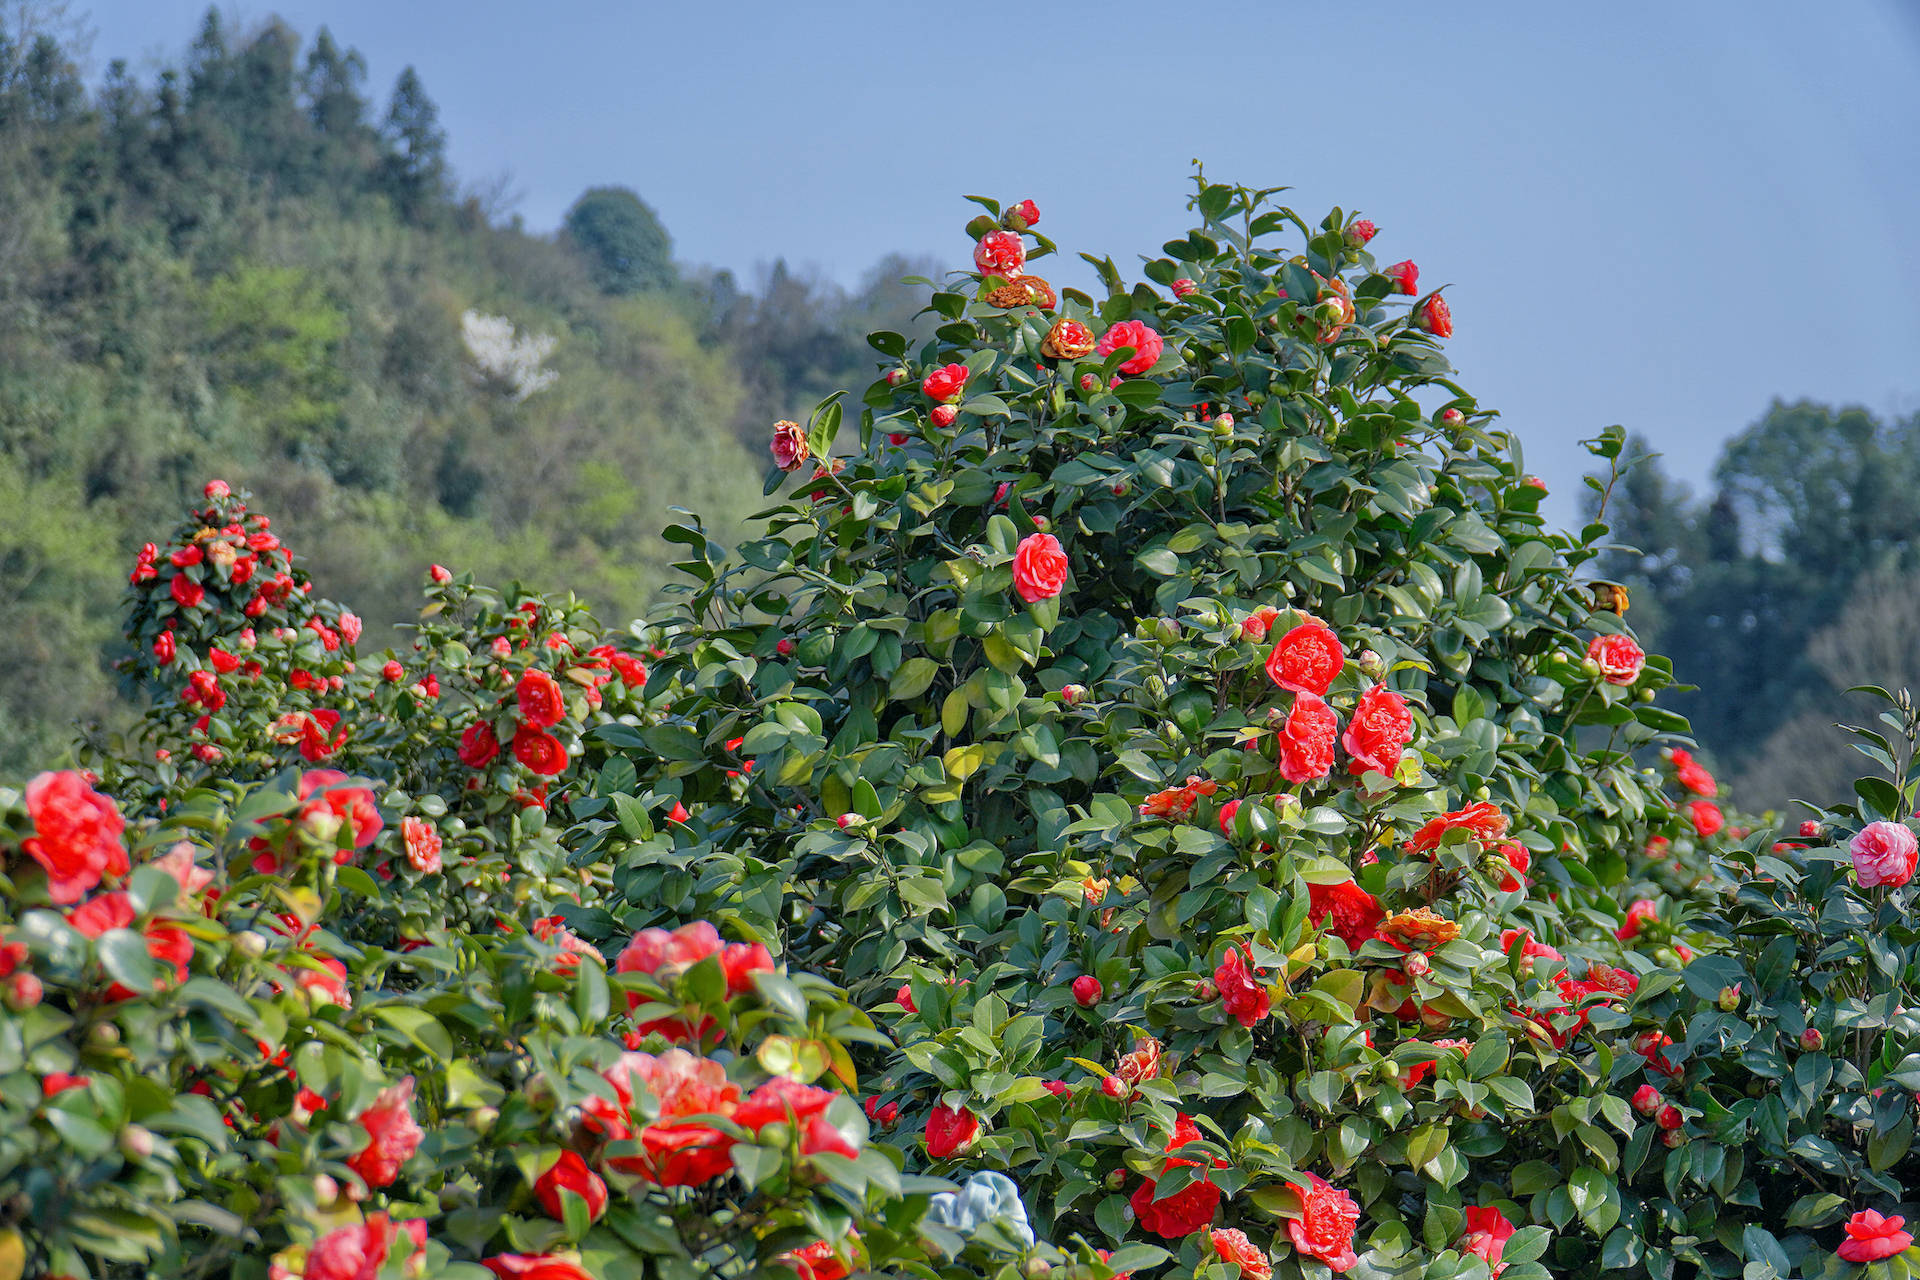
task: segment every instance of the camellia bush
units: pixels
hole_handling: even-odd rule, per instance
[[[1792,1035],[1835,995],[1806,966],[1842,962],[1811,944],[1759,972],[1747,949],[1753,858],[1817,857],[1727,820],[1676,716],[1654,704],[1672,669],[1632,641],[1624,590],[1580,577],[1607,530],[1552,531],[1513,440],[1454,378],[1443,349],[1454,319],[1411,260],[1379,265],[1373,224],[1336,210],[1314,227],[1263,191],[1200,182],[1193,203],[1204,224],[1144,263],[1142,282],[1091,256],[1104,297],[1054,286],[1034,205],[978,201],[973,272],[931,289],[937,337],[916,351],[894,333],[870,338],[884,363],[854,415],[839,397],[771,434],[770,506],[750,540],[722,548],[689,516],[666,535],[688,548],[679,607],[664,614],[645,723],[608,739],[634,769],[633,807],[684,806],[688,823],[643,838],[591,813],[565,840],[610,852],[626,902],[659,918],[721,914],[844,986],[890,1029],[898,1048],[866,1058],[925,1171],[1009,1174],[1042,1237],[1102,1249],[1110,1269],[1389,1276],[1826,1272],[1861,1254],[1836,1225],[1855,1211],[1897,1208],[1902,1185],[1883,1168],[1911,1099],[1883,1085],[1879,1113],[1832,1109],[1832,1074],[1723,1011],[1765,1008],[1765,1035]],[[1780,876],[1811,920],[1832,918],[1841,880]],[[1603,463],[1619,457],[1620,431],[1588,442]]]
[[[575,601],[485,591],[436,567],[412,653],[366,658],[351,612],[320,601],[260,516],[217,481],[166,548],[144,548],[132,574],[130,675],[154,695],[142,733],[85,751],[90,770],[50,770],[0,798],[0,1277],[168,1276],[343,1280],[424,1276],[537,1278],[790,1274],[833,1280],[855,1267],[990,1270],[1008,1249],[924,1214],[950,1184],[903,1172],[899,1152],[873,1143],[851,1051],[890,1043],[837,988],[704,921],[632,930],[602,951],[567,926],[573,912],[605,925],[613,867],[570,854],[546,816],[559,803],[585,814],[608,800],[581,787],[585,727],[638,719],[648,675],[628,644],[606,640]],[[634,776],[603,761],[597,784]]]
[[[1583,575],[1607,529],[1551,530],[1513,440],[1452,376],[1449,307],[1411,259],[1380,265],[1374,224],[1335,210],[1315,226],[1263,191],[1200,182],[1197,227],[1127,280],[1111,260],[1088,258],[1104,296],[1054,286],[1036,206],[979,201],[972,271],[929,286],[932,341],[876,333],[876,382],[771,431],[767,510],[731,548],[683,512],[665,536],[686,549],[678,593],[623,635],[608,635],[579,601],[432,570],[410,649],[369,655],[352,611],[319,598],[269,522],[221,483],[130,574],[128,687],[150,707],[138,733],[83,743],[78,762],[0,794],[0,1277],[257,1277],[916,1277],[1541,1280],[1543,1276],[1908,1277],[1915,1261],[1904,1219],[1920,1061],[1912,907],[1920,718],[1903,695],[1860,745],[1879,775],[1798,823],[1730,813],[1660,693],[1674,674],[1632,639],[1625,591]],[[1624,437],[1609,429],[1588,444],[1609,465]]]

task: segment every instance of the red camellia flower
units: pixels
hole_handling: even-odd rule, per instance
[[[1712,836],[1722,830],[1725,824],[1724,815],[1717,805],[1707,800],[1695,800],[1686,806],[1691,821],[1697,836],[1704,839]]]
[[[555,775],[565,770],[569,762],[568,753],[558,739],[542,730],[524,724],[516,731],[512,745],[513,754],[518,761],[534,773],[545,776]]]
[[[409,1076],[382,1090],[358,1119],[368,1138],[366,1147],[346,1162],[370,1187],[378,1189],[389,1185],[397,1178],[401,1165],[414,1155],[425,1135],[411,1115],[411,1103],[414,1091],[414,1078]]]
[[[1257,1280],[1270,1280],[1273,1272],[1270,1259],[1239,1229],[1213,1229],[1210,1234],[1210,1241],[1218,1257],[1223,1261],[1237,1266],[1242,1276]]]
[[[414,869],[424,874],[432,874],[442,870],[442,838],[432,823],[413,817],[404,817],[401,826],[406,855],[409,863]]]
[[[1035,533],[1021,540],[1017,547],[1012,566],[1015,587],[1022,599],[1029,603],[1057,597],[1063,588],[1069,567],[1069,561],[1059,541],[1051,534]]]
[[[111,930],[131,928],[136,918],[129,895],[121,890],[94,897],[67,914],[68,923],[87,938],[98,938]],[[142,936],[149,955],[163,966],[171,968],[174,983],[184,983],[190,976],[188,966],[195,949],[192,938],[182,930],[153,921],[146,926]],[[106,998],[113,1001],[130,999],[139,994],[116,982],[107,989]],[[166,975],[155,979],[155,990],[164,989],[167,984]]]
[[[472,725],[463,733],[457,755],[461,763],[474,770],[482,769],[497,756],[499,749],[498,740],[490,724],[483,720]]]
[[[1239,1021],[1243,1027],[1251,1027],[1270,1013],[1271,997],[1267,990],[1255,980],[1251,970],[1251,949],[1244,943],[1238,948],[1230,946],[1223,960],[1214,972],[1214,979],[1226,1014]]]
[[[620,678],[631,689],[642,689],[648,680],[648,672],[644,663],[622,652],[611,645],[603,645],[590,650],[590,656],[605,659]]]
[[[1157,1198],[1157,1180],[1144,1179],[1131,1195],[1129,1202],[1142,1229],[1169,1239],[1182,1238],[1206,1226],[1211,1220],[1223,1194],[1204,1172],[1195,1180],[1164,1198]],[[1201,1134],[1190,1116],[1180,1112],[1166,1150],[1172,1152],[1201,1139]],[[1163,1165],[1162,1174],[1177,1167],[1198,1167],[1197,1162],[1169,1155]],[[1227,1168],[1228,1161],[1216,1158],[1213,1163],[1216,1168]]]
[[[1709,772],[1692,757],[1691,753],[1683,749],[1674,749],[1671,757],[1676,773],[1676,782],[1685,790],[1706,798],[1711,798],[1717,794],[1717,782]]]
[[[1263,642],[1268,636],[1271,626],[1278,616],[1278,610],[1270,606],[1261,606],[1251,612],[1241,625],[1241,638],[1254,643]]]
[[[1630,941],[1638,936],[1644,924],[1649,921],[1658,922],[1657,905],[1653,900],[1644,898],[1635,901],[1628,907],[1623,922],[1616,931],[1616,938],[1622,941]]]
[[[530,1255],[514,1254],[503,1254],[482,1260],[481,1265],[492,1271],[501,1280],[595,1280],[594,1276],[573,1261],[551,1254]]]
[[[1308,1173],[1309,1185],[1288,1184],[1301,1201],[1299,1216],[1288,1220],[1287,1229],[1295,1248],[1301,1253],[1322,1259],[1334,1273],[1344,1272],[1359,1260],[1352,1247],[1359,1214],[1358,1206],[1349,1194],[1332,1186],[1316,1174]]]
[[[154,640],[152,648],[156,661],[161,665],[170,665],[175,659],[177,651],[175,635],[172,631],[163,631]]]
[[[1402,697],[1384,686],[1375,684],[1362,695],[1343,736],[1342,743],[1351,758],[1348,770],[1357,776],[1370,771],[1391,777],[1399,765],[1404,748],[1412,738],[1413,720]]]
[[[384,825],[371,791],[364,787],[338,785],[347,781],[346,775],[336,770],[305,771],[300,781],[298,795],[303,802],[299,814],[303,821],[321,813],[329,813],[351,826],[353,848],[364,848],[374,840]]]
[[[1422,329],[1438,337],[1445,338],[1453,336],[1453,327],[1449,305],[1443,296],[1434,294],[1417,306],[1415,313],[1416,324]]]
[[[969,1151],[981,1132],[979,1118],[965,1108],[951,1108],[937,1104],[928,1115],[924,1134],[928,1155],[933,1158],[947,1158]]]
[[[1417,266],[1411,259],[1387,266],[1382,273],[1395,282],[1396,292],[1409,296],[1417,294],[1417,284],[1419,271]]]
[[[989,232],[977,242],[973,256],[977,271],[983,275],[996,275],[1009,279],[1019,278],[1026,258],[1026,248],[1022,237],[1011,231],[998,230]]]
[[[1265,664],[1265,670],[1274,684],[1294,692],[1323,697],[1344,667],[1345,655],[1335,634],[1321,622],[1310,620],[1293,628],[1276,642]]]
[[[608,1192],[605,1182],[591,1170],[577,1153],[568,1150],[535,1181],[534,1188],[535,1197],[549,1215],[557,1220],[564,1220],[562,1192],[568,1192],[579,1196],[586,1204],[589,1221],[596,1221],[605,1210],[608,1199]]]
[[[1525,847],[1513,841],[1501,841],[1496,848],[1512,870],[1503,877],[1500,887],[1502,892],[1519,892],[1526,887],[1525,875],[1530,868],[1531,854]]]
[[[1349,880],[1330,885],[1309,884],[1310,898],[1309,920],[1316,926],[1325,925],[1327,932],[1341,938],[1350,948],[1355,950],[1377,935],[1377,928],[1386,914],[1380,903],[1356,883]]]
[[[1479,802],[1462,810],[1445,813],[1423,825],[1406,847],[1412,852],[1430,852],[1436,849],[1448,831],[1459,829],[1467,830],[1482,844],[1494,842],[1507,833],[1508,819],[1491,802]]]
[[[1875,1210],[1865,1210],[1854,1215],[1843,1227],[1848,1238],[1835,1251],[1844,1260],[1857,1263],[1875,1262],[1903,1252],[1912,1246],[1913,1236],[1904,1230],[1904,1218],[1900,1216],[1883,1216]]]
[[[960,400],[971,372],[965,364],[951,363],[928,374],[922,382],[922,392],[929,399],[939,404],[949,404]]]
[[[704,1115],[731,1117],[739,1102],[739,1087],[727,1081],[723,1065],[676,1048],[657,1056],[638,1052],[625,1053],[602,1073],[616,1095],[613,1100],[591,1097],[583,1105],[583,1124],[613,1141],[639,1140],[643,1150],[637,1154],[607,1157],[606,1164],[659,1186],[699,1186],[730,1170],[733,1139],[706,1124],[687,1118]],[[647,1089],[658,1100],[658,1119],[636,1129],[633,1111],[636,1084]]]
[[[57,905],[75,904],[105,876],[124,876],[131,870],[123,840],[125,823],[112,799],[95,791],[80,772],[70,770],[40,773],[26,785],[25,802],[35,835],[21,842],[21,849],[46,870],[49,896]]]
[[[384,680],[390,683],[397,683],[402,679],[404,672],[402,665],[396,660],[389,660],[383,665],[381,674]]]
[[[565,715],[564,697],[558,684],[550,674],[537,670],[529,670],[520,677],[516,690],[516,699],[523,723],[539,729],[545,729],[559,722]]]
[[[1331,771],[1340,729],[1337,715],[1323,699],[1310,693],[1299,693],[1296,698],[1278,738],[1279,748],[1278,765],[1281,775],[1296,786],[1327,777]]]
[[[1493,1206],[1478,1207],[1470,1206],[1465,1209],[1465,1230],[1457,1246],[1462,1254],[1481,1258],[1487,1264],[1492,1275],[1498,1277],[1506,1267],[1500,1260],[1505,1246],[1515,1231],[1515,1225]]]
[[[1645,653],[1633,639],[1623,634],[1595,636],[1589,645],[1587,657],[1599,666],[1601,675],[1606,682],[1617,685],[1631,685],[1637,680],[1645,661]]]
[[[1129,376],[1136,376],[1147,372],[1157,363],[1163,351],[1164,339],[1155,331],[1140,321],[1123,321],[1112,326],[1101,337],[1095,349],[1100,356],[1107,356],[1124,347],[1134,348],[1135,354],[1117,367],[1120,373]]]
[[[1082,975],[1074,979],[1071,985],[1073,995],[1077,1003],[1084,1008],[1090,1008],[1099,1002],[1103,993],[1102,985],[1099,980],[1091,975]]]
[[[364,1222],[341,1227],[322,1236],[308,1249],[305,1264],[300,1273],[302,1280],[369,1280],[381,1272],[402,1232],[411,1240],[413,1252],[408,1261],[409,1275],[418,1270],[413,1265],[416,1260],[424,1262],[423,1252],[428,1238],[428,1223],[421,1218],[394,1224],[385,1213],[372,1213]],[[294,1274],[275,1266],[270,1269],[271,1280]]]
[[[184,573],[177,573],[171,579],[169,585],[170,594],[176,603],[183,609],[191,609],[201,604],[205,595],[205,590],[202,584],[190,578]]]
[[[1920,855],[1914,832],[1903,823],[1876,820],[1851,839],[1849,851],[1861,887],[1904,886],[1913,878]]]
[[[811,447],[804,429],[796,422],[789,420],[780,420],[773,425],[769,449],[776,466],[783,472],[794,472],[811,457]]]

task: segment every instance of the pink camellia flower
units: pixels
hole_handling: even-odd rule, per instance
[[[1194,281],[1188,278],[1178,278],[1172,282],[1170,288],[1176,298],[1183,299],[1195,293],[1198,287]]]
[[[1123,321],[1112,326],[1101,337],[1095,349],[1098,354],[1105,357],[1124,347],[1134,348],[1135,354],[1119,366],[1119,372],[1128,376],[1136,376],[1151,370],[1160,357],[1164,346],[1163,337],[1144,323],[1137,321]]]
[[[368,1138],[366,1147],[346,1162],[372,1189],[386,1187],[397,1179],[401,1165],[414,1155],[425,1135],[412,1116],[410,1108],[414,1090],[414,1077],[408,1076],[397,1084],[382,1090],[358,1119]]]
[[[1394,281],[1398,293],[1411,296],[1417,294],[1417,285],[1419,270],[1416,264],[1409,259],[1386,267],[1382,273]]]
[[[770,451],[776,466],[783,472],[793,472],[811,458],[811,447],[804,430],[796,421],[782,420],[774,423],[770,444]]]
[[[995,275],[1010,279],[1019,278],[1026,258],[1026,248],[1023,240],[1016,232],[1001,230],[987,232],[976,245],[973,256],[977,271],[983,275]]]
[[[961,1154],[970,1149],[980,1133],[979,1118],[964,1108],[949,1108],[943,1105],[936,1105],[929,1114],[925,1129],[925,1138],[929,1157],[939,1159]]]
[[[1618,685],[1631,685],[1637,680],[1645,661],[1646,654],[1633,639],[1622,633],[1593,637],[1587,652],[1587,658],[1598,666],[1603,679],[1608,683]]]
[[[385,1213],[373,1213],[363,1222],[341,1227],[322,1236],[307,1250],[303,1268],[295,1273],[276,1263],[269,1267],[269,1280],[360,1280],[380,1274],[401,1234],[408,1236],[413,1247],[406,1266],[408,1275],[418,1274],[424,1263],[424,1251],[428,1237],[428,1223],[422,1218],[394,1224]]]
[[[1446,338],[1453,336],[1454,331],[1449,306],[1443,296],[1434,294],[1416,307],[1415,320],[1419,327],[1437,337]]]
[[[1301,1203],[1300,1216],[1288,1219],[1287,1229],[1295,1248],[1302,1254],[1319,1258],[1335,1273],[1342,1273],[1357,1264],[1358,1258],[1352,1246],[1360,1208],[1348,1193],[1331,1185],[1317,1174],[1307,1173],[1308,1185],[1289,1184]]]
[[[1864,887],[1905,885],[1912,879],[1916,869],[1917,847],[1915,834],[1905,824],[1876,820],[1852,838],[1849,849],[1860,884]]]
[[[209,481],[205,486],[203,492],[208,499],[216,500],[229,496],[231,491],[229,485],[223,480],[215,479]]]
[[[1913,1235],[1903,1230],[1904,1220],[1901,1216],[1884,1216],[1873,1210],[1865,1210],[1854,1215],[1844,1226],[1847,1238],[1835,1251],[1844,1260],[1857,1263],[1867,1263],[1881,1260],[1906,1251],[1913,1243]]]
[[[404,817],[401,824],[403,839],[407,860],[414,869],[424,874],[434,874],[442,869],[442,838],[433,823],[412,817]]]
[[[1462,1255],[1476,1256],[1486,1262],[1493,1276],[1498,1277],[1505,1268],[1500,1259],[1506,1243],[1515,1232],[1515,1226],[1494,1206],[1465,1208],[1465,1230],[1459,1242],[1459,1248]]]
[[[1057,597],[1063,589],[1070,563],[1059,541],[1052,534],[1036,533],[1025,538],[1018,544],[1012,566],[1015,587],[1022,599],[1029,604]]]
[[[1210,1241],[1219,1258],[1238,1267],[1241,1275],[1249,1280],[1270,1280],[1273,1270],[1269,1258],[1239,1229],[1213,1229],[1210,1233]]]

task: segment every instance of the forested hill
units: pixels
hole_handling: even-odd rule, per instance
[[[586,192],[558,236],[533,235],[457,187],[429,91],[409,68],[382,104],[369,100],[362,58],[324,29],[305,39],[277,20],[237,32],[211,10],[178,65],[141,78],[116,61],[90,86],[57,36],[0,30],[0,671],[0,775],[57,757],[76,720],[116,714],[117,609],[133,547],[162,533],[210,475],[253,489],[310,565],[319,588],[385,626],[416,607],[419,576],[431,560],[589,595],[614,620],[636,613],[661,577],[664,509],[691,505],[724,524],[757,501],[767,423],[802,412],[824,389],[862,377],[867,327],[902,327],[918,305],[897,279],[923,267],[887,260],[852,298],[774,265],[755,288],[674,264],[667,232],[633,192],[615,186]]]

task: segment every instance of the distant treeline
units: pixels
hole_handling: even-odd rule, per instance
[[[1677,677],[1699,687],[1671,702],[1690,718],[1703,749],[1736,782],[1735,802],[1751,808],[1844,793],[1867,767],[1834,724],[1870,721],[1873,702],[1844,690],[1862,684],[1920,689],[1920,439],[1920,414],[1885,418],[1860,408],[1777,402],[1759,422],[1724,445],[1709,492],[1698,496],[1664,472],[1647,441],[1636,437],[1627,451],[1641,460],[1606,498],[1604,515],[1624,549],[1605,557],[1600,571],[1630,586],[1632,621],[1654,650],[1671,655]],[[1589,515],[1600,508],[1599,495],[1588,494]]]
[[[75,722],[123,715],[114,686],[118,600],[134,548],[164,530],[211,475],[254,490],[310,564],[320,588],[385,627],[406,617],[430,560],[582,592],[613,617],[636,613],[663,576],[662,514],[670,503],[695,507],[725,526],[757,502],[768,423],[800,414],[828,389],[869,379],[866,329],[909,327],[920,299],[897,281],[930,266],[883,259],[855,296],[773,265],[752,284],[675,264],[667,232],[634,191],[602,186],[584,194],[558,236],[532,235],[489,198],[461,191],[447,165],[447,140],[426,87],[409,67],[380,106],[367,96],[365,60],[323,28],[306,43],[277,18],[238,32],[210,9],[181,62],[144,81],[116,60],[90,89],[59,36],[31,31],[29,2],[0,31],[0,671],[0,775],[57,757]]]

